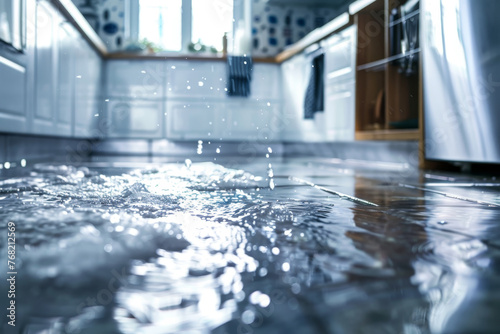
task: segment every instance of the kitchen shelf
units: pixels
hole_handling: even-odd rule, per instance
[[[420,48],[395,55],[390,55],[389,37],[390,33],[390,18],[388,14],[406,1],[375,0],[363,2],[369,6],[361,9],[355,13],[354,21],[358,26],[356,81],[356,131],[355,136],[356,140],[421,140],[421,99],[420,72],[418,68],[418,63]],[[403,19],[419,18],[419,10],[416,10]],[[414,61],[411,71],[405,67],[407,57]]]
[[[375,71],[379,70],[383,70],[385,69],[385,65],[394,61],[410,56],[421,53],[420,52],[420,48],[416,48],[418,49],[412,50],[404,54],[400,54],[392,56],[365,64],[356,66],[358,71],[367,70]]]
[[[420,133],[418,129],[399,130],[395,130],[391,129],[392,130],[382,130],[360,131],[356,131],[355,136],[355,140],[419,140]]]

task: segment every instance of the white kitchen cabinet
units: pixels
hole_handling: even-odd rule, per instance
[[[48,1],[38,1],[36,5],[36,27],[34,67],[35,86],[34,99],[34,109],[31,133],[40,134],[53,135],[55,127],[56,85],[57,66],[56,65],[56,31],[55,27],[58,16],[56,11]]]
[[[112,99],[107,104],[109,124],[108,137],[113,138],[137,138],[158,139],[163,137],[164,120],[163,101],[128,99]]]
[[[332,85],[326,86],[325,101],[325,117],[324,122],[326,137],[326,141],[353,141],[355,138],[355,81],[347,81]]]
[[[27,131],[26,98],[26,68],[4,57],[0,56],[0,79],[5,83],[0,91],[0,131],[22,133]]]
[[[217,103],[205,102],[173,101],[167,101],[166,106],[167,139],[173,139],[188,140],[190,139],[201,140],[220,139],[223,129],[228,125],[228,120],[226,114],[226,107],[224,102],[215,102]]]
[[[75,67],[75,62],[74,41],[77,37],[77,32],[70,23],[63,21],[58,26],[57,32],[58,48],[58,54],[57,56],[58,70],[56,96],[56,135],[71,136],[73,131],[74,113]]]
[[[226,91],[227,83],[226,66],[226,62],[194,61],[167,61],[167,79],[166,90],[167,98],[182,99],[191,99],[193,98],[207,100],[216,100],[225,99],[227,94]]]
[[[253,63],[253,69],[251,85],[251,92],[250,99],[265,102],[280,100],[281,96],[281,84],[280,67],[276,64],[271,64]]]
[[[167,75],[165,68],[165,61],[159,60],[109,60],[106,64],[106,82],[105,87],[107,97],[131,98],[146,99],[162,99],[165,94],[165,79]]]
[[[311,69],[311,60],[302,53],[286,61],[282,65],[283,101],[283,113],[281,117],[281,136],[284,141],[297,141],[316,142],[324,140],[324,136],[323,113],[319,112],[315,113],[315,119],[304,119],[304,103],[305,93],[309,80]]]
[[[221,138],[228,140],[255,140],[264,141],[279,140],[278,120],[280,108],[280,104],[267,102],[253,103],[242,99],[238,101],[230,101],[225,104],[225,116],[228,122],[222,130]]]
[[[102,135],[95,130],[99,128],[97,124],[100,118],[102,99],[100,95],[101,79],[101,58],[80,35],[79,35],[76,41],[75,58],[75,68],[74,72],[75,84],[74,96],[75,100],[74,113],[74,136],[81,138],[98,137]]]

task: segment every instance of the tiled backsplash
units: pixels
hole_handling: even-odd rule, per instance
[[[74,3],[80,10],[84,16],[90,15],[89,21],[106,45],[109,51],[113,51],[120,50],[124,45],[126,43],[124,34],[125,32],[125,0],[72,0]],[[92,22],[94,17],[98,18],[96,22]]]
[[[316,28],[321,26],[333,19],[340,14],[339,10],[328,8],[311,8],[304,6],[269,5],[266,0],[253,0],[252,12],[253,18],[252,26],[253,56],[260,57],[273,56],[279,53],[288,45],[295,43]]]

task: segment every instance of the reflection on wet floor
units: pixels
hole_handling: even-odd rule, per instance
[[[90,163],[85,167],[38,165],[27,175],[0,181],[0,228],[5,236],[7,222],[15,222],[18,266],[18,325],[22,333],[414,333],[496,332],[500,325],[497,313],[500,303],[500,194],[496,179],[419,172],[402,165],[321,160],[311,161],[297,159],[242,162],[220,160],[217,164],[196,162],[128,165]],[[4,237],[0,241],[2,258],[8,257]],[[7,272],[6,264],[2,260],[0,270]]]

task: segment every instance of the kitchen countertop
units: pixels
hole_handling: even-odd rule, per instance
[[[105,44],[99,36],[93,29],[71,0],[52,0],[52,2],[61,12],[79,31],[89,43],[103,58],[110,59],[126,59],[130,60],[141,59],[165,59],[190,60],[225,61],[226,57],[219,54],[205,54],[201,55],[195,54],[136,53],[118,52],[109,52]],[[281,63],[286,60],[301,52],[308,47],[319,42],[327,37],[353,23],[353,15],[364,7],[370,6],[375,0],[358,0],[351,5],[349,12],[343,13],[333,20],[321,27],[314,30],[297,42],[287,47],[284,51],[273,57],[253,57],[254,62],[261,63]]]

